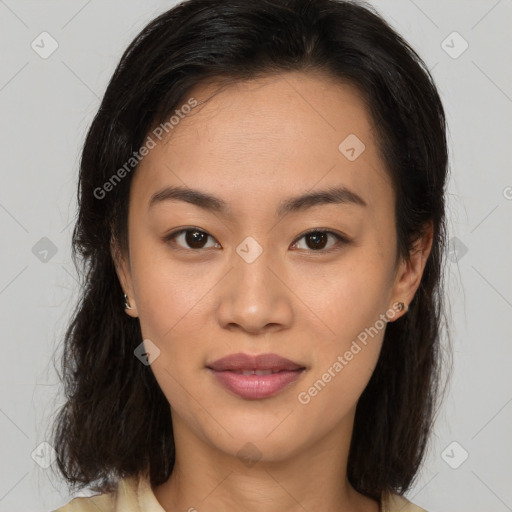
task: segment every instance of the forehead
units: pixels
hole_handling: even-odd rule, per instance
[[[200,104],[187,113],[175,118],[168,134],[160,140],[150,133],[157,146],[143,159],[135,175],[132,185],[138,198],[147,201],[155,190],[171,183],[197,188],[198,184],[217,195],[247,204],[252,200],[255,207],[275,195],[288,196],[294,191],[303,192],[318,185],[323,187],[341,184],[373,202],[389,201],[391,186],[375,141],[372,121],[361,96],[355,87],[335,81],[328,77],[298,73],[287,73],[224,85],[221,89],[217,84],[202,84],[190,90],[182,104],[192,99]]]

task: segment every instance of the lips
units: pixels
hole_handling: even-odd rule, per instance
[[[212,373],[218,382],[233,393],[245,399],[262,399],[275,395],[299,378],[306,368],[290,360],[274,354],[262,354],[254,356],[242,353],[236,353],[210,363],[206,366]]]
[[[264,371],[272,373],[276,373],[283,370],[292,371],[303,368],[298,364],[275,354],[261,354],[253,356],[243,353],[238,353],[227,356],[207,365],[208,368],[217,371],[253,372]]]

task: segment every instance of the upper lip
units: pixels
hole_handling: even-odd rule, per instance
[[[275,372],[285,370],[291,371],[296,370],[303,369],[304,367],[290,360],[276,354],[268,353],[253,355],[242,353],[237,353],[226,356],[206,365],[209,368],[215,371],[244,370],[271,370]]]

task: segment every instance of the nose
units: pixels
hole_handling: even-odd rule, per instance
[[[292,298],[293,294],[289,287],[284,265],[278,265],[276,261],[268,258],[265,250],[256,260],[249,263],[237,254],[234,255],[233,267],[226,277],[217,309],[218,321],[222,328],[230,330],[239,330],[253,334],[273,332],[289,328],[292,323],[294,314]]]

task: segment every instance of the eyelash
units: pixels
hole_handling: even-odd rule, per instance
[[[350,243],[350,240],[341,234],[326,229],[316,228],[301,234],[293,243],[293,245],[297,244],[300,240],[308,235],[317,233],[331,235],[337,239],[337,243],[332,247],[325,249],[313,250],[315,249],[304,249],[308,252],[315,253],[324,253],[322,254],[330,253],[341,248],[340,245],[344,245]],[[165,242],[171,245],[176,245],[175,238],[181,234],[190,231],[196,231],[205,234],[214,239],[214,237],[201,229],[193,227],[187,227],[172,232],[164,237],[164,242]],[[180,250],[196,252],[200,252],[210,248],[203,249],[205,248],[196,249],[180,247],[178,245],[177,249]],[[298,250],[304,250],[303,248]]]

